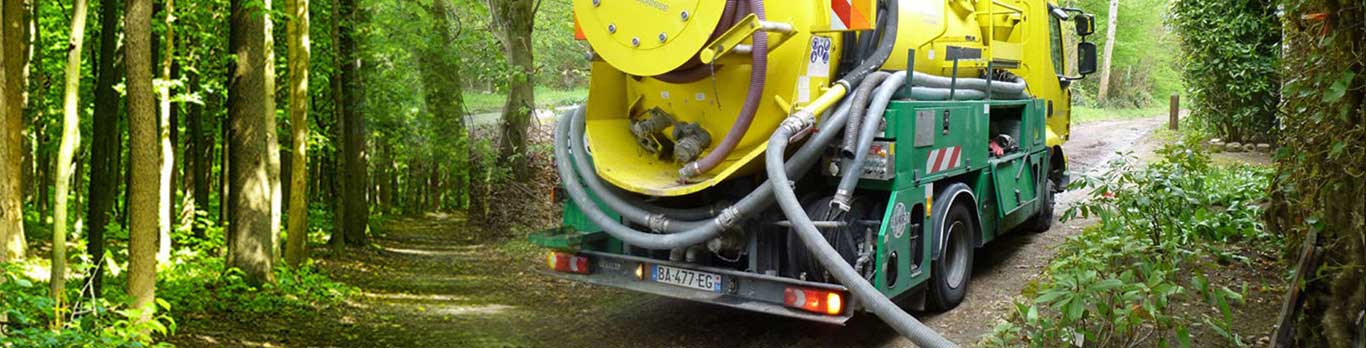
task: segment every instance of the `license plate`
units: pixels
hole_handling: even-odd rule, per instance
[[[655,282],[668,284],[700,290],[716,292],[721,292],[721,276],[716,274],[672,267],[659,265],[655,265],[652,270],[651,277]]]

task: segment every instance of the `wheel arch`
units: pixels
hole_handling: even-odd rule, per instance
[[[933,196],[931,211],[931,224],[930,241],[932,246],[931,255],[931,260],[938,260],[946,242],[944,237],[943,224],[944,220],[952,206],[962,204],[970,208],[970,215],[979,232],[972,234],[973,247],[981,247],[981,221],[977,207],[979,201],[969,186],[962,182],[945,182],[946,185]]]

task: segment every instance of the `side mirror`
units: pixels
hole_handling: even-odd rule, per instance
[[[1090,14],[1081,14],[1073,17],[1077,34],[1084,37],[1091,35],[1095,32],[1095,23],[1094,16]]]
[[[1078,72],[1083,75],[1088,75],[1097,71],[1097,49],[1095,44],[1090,42],[1082,42],[1077,45],[1078,61]]]

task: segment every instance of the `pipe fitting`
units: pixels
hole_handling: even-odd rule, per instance
[[[661,233],[667,231],[670,220],[662,214],[654,214],[648,216],[648,226],[652,232]]]

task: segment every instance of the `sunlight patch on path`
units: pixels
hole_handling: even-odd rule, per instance
[[[437,294],[419,294],[397,293],[382,293],[363,291],[360,295],[366,298],[379,300],[398,301],[463,301],[468,299],[462,296],[445,295]]]
[[[501,314],[516,307],[499,304],[489,304],[487,305],[475,305],[463,306],[459,305],[447,306],[440,306],[427,309],[427,311],[434,315],[453,316],[476,315],[494,315]]]
[[[389,246],[382,246],[383,251],[406,255],[425,256],[452,257],[469,257],[476,256],[477,250],[473,250],[475,246],[451,248],[446,250],[436,250],[424,248],[423,249],[409,248],[404,248]]]

